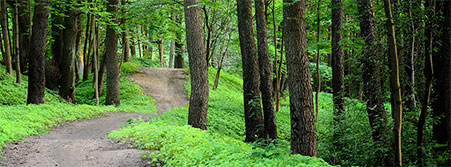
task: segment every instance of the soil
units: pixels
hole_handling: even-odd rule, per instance
[[[90,120],[81,120],[54,128],[44,135],[29,137],[21,141],[7,144],[2,155],[4,158],[0,159],[0,165],[4,166],[13,167],[21,166],[28,167],[45,167],[52,166],[75,167],[109,167],[148,166],[153,165],[147,160],[140,159],[141,154],[153,152],[148,150],[139,150],[128,144],[121,144],[121,142],[107,138],[108,134],[113,130],[119,129],[128,119],[141,117],[147,118],[150,114],[140,113],[109,113],[94,118]],[[152,96],[157,102],[157,108],[160,114],[174,107],[188,104],[187,96],[184,91],[184,85],[186,76],[182,70],[170,69],[156,69],[142,68],[143,73],[137,73],[129,76],[133,81],[141,86],[146,95]]]

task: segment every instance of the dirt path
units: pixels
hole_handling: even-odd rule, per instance
[[[148,117],[148,114],[140,113],[110,113],[90,120],[82,120],[75,122],[70,125],[64,125],[50,130],[46,135],[29,137],[19,142],[13,143],[9,143],[5,150],[4,158],[0,160],[0,165],[10,167],[45,167],[52,166],[75,167],[109,167],[148,166],[148,163],[140,159],[140,155],[149,151],[138,150],[127,145],[120,144],[116,141],[107,138],[108,134],[113,130],[117,129],[130,118]],[[147,95],[151,96],[157,100],[157,107],[160,114],[176,106],[188,104],[183,85],[185,81],[185,76],[182,70],[164,69],[149,69],[143,68],[144,73],[134,74],[130,76],[136,83],[140,84]]]
[[[140,73],[134,73],[129,76],[133,81],[142,87],[145,94],[152,97],[157,101],[156,106],[160,114],[165,111],[167,111],[174,107],[180,106],[184,106],[188,105],[188,99],[184,91],[184,84],[186,80],[186,75],[182,69],[171,69],[149,68],[139,68],[144,72]]]

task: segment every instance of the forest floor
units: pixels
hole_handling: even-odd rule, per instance
[[[40,136],[33,136],[18,142],[8,144],[4,151],[4,158],[0,159],[0,164],[7,166],[25,166],[29,167],[54,166],[66,166],[75,167],[80,166],[84,167],[111,166],[145,166],[149,164],[140,158],[141,154],[151,152],[136,149],[127,144],[122,144],[118,141],[110,139],[106,136],[113,130],[118,129],[130,119],[141,117],[146,118],[150,116],[156,116],[175,107],[188,104],[187,96],[184,91],[184,84],[186,80],[186,76],[182,70],[171,69],[139,68],[144,72],[128,75],[131,79],[142,87],[145,94],[152,97],[156,100],[156,106],[158,110],[158,115],[150,115],[143,113],[110,113],[88,120],[82,120],[67,124],[54,128],[44,135]]]

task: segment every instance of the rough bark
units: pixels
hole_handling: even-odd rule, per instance
[[[48,28],[49,6],[50,0],[35,0],[35,6],[34,10],[32,34],[30,46],[30,53],[29,82],[28,87],[27,104],[40,104],[44,103],[45,91],[45,64],[46,42]]]
[[[8,25],[8,14],[6,4],[6,0],[1,0],[0,3],[0,15],[3,39],[4,48],[5,52],[5,55],[3,55],[4,62],[6,66],[7,73],[12,76],[13,76],[13,71],[11,59],[12,54],[11,47],[9,31]]]
[[[264,137],[264,124],[261,111],[260,98],[260,90],[259,86],[260,78],[259,72],[257,51],[255,42],[254,38],[252,12],[252,2],[248,0],[237,0],[238,27],[242,61],[243,67],[243,84],[244,106],[245,117],[246,135],[245,142],[253,142],[259,139]]]
[[[370,126],[373,130],[372,135],[374,141],[378,142],[382,142],[382,137],[388,134],[386,127],[387,119],[383,103],[382,94],[380,71],[380,57],[376,47],[378,47],[376,41],[374,14],[373,9],[372,0],[358,0],[358,8],[359,14],[361,35],[363,38],[365,43],[365,47],[363,51],[363,57],[361,61],[363,65],[362,79],[364,84],[364,91],[366,98],[367,109],[369,120]]]
[[[344,99],[344,91],[343,87],[344,81],[344,56],[343,47],[339,44],[343,37],[342,33],[343,17],[343,7],[342,9],[343,4],[342,0],[332,0],[332,6],[337,6],[332,8],[332,66],[332,82],[333,96],[335,116],[337,116],[345,112]]]
[[[265,4],[264,0],[255,0],[255,7],[257,27],[258,51],[258,57],[260,72],[260,88],[262,96],[263,109],[264,117],[264,123],[265,139],[277,140],[277,130],[273,99],[272,71],[271,69],[269,55],[268,51],[267,32],[267,19],[265,13]]]
[[[207,123],[208,101],[209,96],[208,73],[208,68],[205,59],[206,54],[205,49],[203,37],[202,22],[201,7],[196,5],[200,4],[200,0],[185,0],[184,2],[186,29],[186,37],[189,60],[190,71],[191,77],[191,94],[189,107],[188,124],[196,128],[207,130]]]
[[[30,33],[31,35],[30,28],[31,22],[30,15],[30,11],[28,11],[29,3],[29,1],[20,1],[19,10],[19,17],[18,15],[19,23],[19,33],[20,61],[21,71],[23,72],[27,70],[29,49],[30,47]]]
[[[66,100],[71,103],[76,103],[75,94],[75,84],[74,80],[75,76],[75,66],[74,62],[76,54],[76,35],[78,31],[77,26],[77,12],[73,9],[68,9],[67,16],[64,20],[64,25],[65,29],[63,31],[63,53],[61,58],[61,62],[59,63],[62,76],[60,83],[60,96]],[[74,3],[76,0],[67,0],[67,3]]]
[[[115,104],[116,106],[120,106],[120,92],[119,88],[120,78],[120,70],[118,64],[118,52],[117,54],[118,46],[118,36],[115,31],[113,25],[108,25],[106,35],[105,42],[105,46],[106,50],[105,53],[106,59],[107,79],[106,100],[105,105],[111,105]],[[119,0],[108,0],[107,6],[107,10],[112,16],[112,20],[117,23],[117,18],[118,4]]]
[[[285,24],[284,31],[287,62],[288,80],[290,95],[291,136],[291,149],[293,153],[308,156],[317,156],[316,135],[316,131],[313,106],[313,100],[310,69],[306,46],[307,43],[305,25],[305,5],[304,0],[301,0],[293,3],[293,0],[284,0],[285,3],[291,3],[291,5],[285,5],[284,8],[284,16],[283,14]]]

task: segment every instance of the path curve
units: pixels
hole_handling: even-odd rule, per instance
[[[143,161],[140,157],[141,154],[150,152],[151,151],[139,150],[126,144],[121,144],[117,141],[107,138],[108,134],[113,130],[117,129],[130,118],[149,117],[149,115],[144,113],[109,113],[104,115],[96,117],[90,120],[82,120],[69,124],[54,128],[44,135],[40,136],[32,136],[18,142],[10,143],[5,147],[3,157],[0,161],[0,166],[15,167],[47,167],[51,166],[74,167],[107,167],[149,166],[149,162]],[[170,69],[154,69],[142,68],[142,73],[133,74],[129,76],[133,81],[141,86],[146,94],[156,99],[159,114],[174,107],[189,104],[184,89],[184,84],[186,76],[182,70]]]

